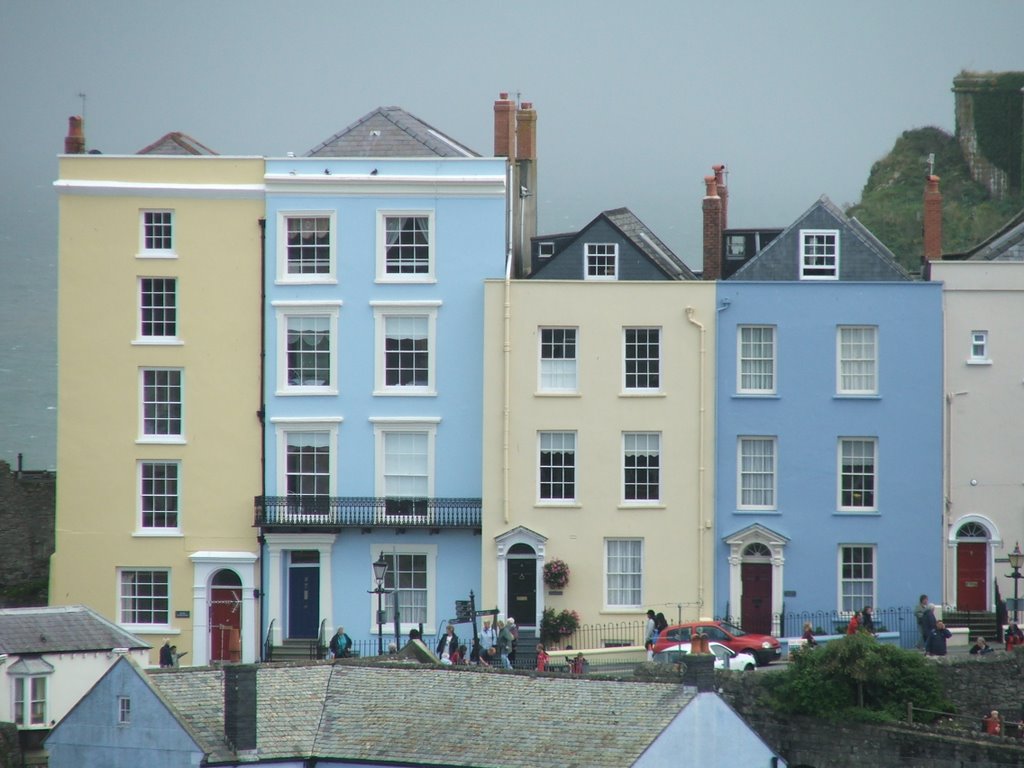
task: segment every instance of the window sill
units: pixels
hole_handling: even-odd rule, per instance
[[[438,393],[434,390],[420,389],[407,388],[409,389],[375,389],[372,394],[375,397],[436,397]]]
[[[176,337],[143,337],[132,340],[131,344],[134,346],[184,346],[184,341]]]
[[[181,538],[185,535],[179,528],[169,529],[164,530],[156,529],[137,529],[131,534],[133,538]]]
[[[836,393],[833,397],[834,400],[882,400],[881,395],[877,393],[866,393],[862,394],[856,393]]]
[[[140,445],[183,445],[188,443],[183,436],[171,436],[163,437],[146,435],[136,439],[135,444]]]
[[[298,278],[278,277],[275,281],[275,285],[338,285],[338,279],[332,275],[317,279],[309,278]]]
[[[136,259],[177,259],[178,257],[177,253],[173,251],[167,251],[163,252],[159,251],[153,251],[151,252],[140,252],[136,254]]]
[[[645,615],[645,609],[640,606],[621,606],[623,607],[609,606],[606,605],[599,611],[599,615],[614,615],[618,614],[635,615]]]
[[[965,361],[965,364],[969,366],[991,366],[993,361],[990,359],[984,358],[986,359],[969,359]]]
[[[777,508],[735,508],[735,514],[744,515],[781,515],[781,511]]]
[[[639,390],[635,391],[629,390],[624,390],[619,392],[619,397],[628,398],[663,398],[667,396],[663,390]]]
[[[331,387],[297,387],[299,386],[282,389],[277,389],[274,394],[279,397],[310,396],[314,397],[323,396],[338,396],[338,389]]]
[[[834,514],[838,516],[858,516],[877,517],[881,515],[878,509],[866,509],[862,510],[852,509],[841,509],[835,511]]]
[[[534,507],[540,509],[550,509],[554,508],[571,509],[582,509],[582,504],[577,501],[572,500],[562,501],[552,501],[542,500],[535,502]]]
[[[117,623],[120,628],[132,634],[141,635],[145,634],[180,635],[182,631],[180,628],[173,627],[169,625],[139,625],[133,624]]]
[[[635,510],[639,511],[648,510],[656,511],[668,509],[666,505],[660,501],[656,501],[654,502],[621,502],[617,507],[617,509],[625,511],[631,511]]]
[[[730,396],[734,399],[769,399],[778,400],[780,397],[777,392],[737,392]]]
[[[583,395],[578,391],[565,391],[543,390],[539,390],[534,393],[534,397],[573,398],[579,398]]]
[[[420,278],[412,278],[406,279],[390,277],[378,277],[374,279],[375,284],[437,284],[437,279],[433,275]]]

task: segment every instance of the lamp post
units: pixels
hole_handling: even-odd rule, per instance
[[[384,622],[384,612],[382,608],[382,599],[383,595],[392,592],[382,586],[388,569],[388,563],[382,551],[379,557],[372,565],[374,578],[376,582],[376,588],[368,591],[368,593],[377,595],[377,609],[376,622],[378,630],[378,655],[383,655],[383,648],[382,629]]]
[[[1024,563],[1024,552],[1020,551],[1019,542],[1015,544],[1014,550],[1008,555],[1008,559],[1013,572],[1007,576],[1014,580],[1014,621],[1016,624],[1019,620],[1018,613],[1018,583],[1022,576],[1020,569]]]

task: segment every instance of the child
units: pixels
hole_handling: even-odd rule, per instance
[[[536,647],[536,671],[541,672],[546,672],[549,660],[549,655],[546,651],[543,645],[538,643]]]
[[[652,640],[647,640],[645,644],[646,656],[646,660],[649,662],[653,661],[654,651],[653,652],[654,644]]]

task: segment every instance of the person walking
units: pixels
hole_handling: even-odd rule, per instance
[[[512,649],[513,636],[511,631],[503,620],[497,621],[498,631],[498,636],[496,644],[497,653],[500,658],[503,669],[512,669],[512,665],[509,656]]]
[[[352,642],[351,638],[346,634],[343,626],[339,626],[329,642],[329,648],[332,658],[346,658],[351,656]]]
[[[921,637],[921,645],[927,650],[927,643],[932,631],[935,627],[936,621],[934,614],[934,608],[929,602],[927,594],[922,594],[919,599],[919,603],[914,610],[914,614],[917,621]]]
[[[457,653],[459,645],[459,640],[454,631],[454,625],[448,624],[444,635],[442,635],[437,644],[436,651],[439,660],[444,664],[450,664],[454,663],[452,657]]]
[[[943,621],[937,621],[934,627],[931,631],[925,646],[926,654],[930,656],[945,656],[947,653],[947,641],[953,634],[947,629]]]

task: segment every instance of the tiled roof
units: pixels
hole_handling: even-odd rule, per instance
[[[967,252],[968,259],[975,261],[1024,261],[1024,211],[1021,211],[984,241]]]
[[[675,279],[697,279],[694,274],[677,255],[672,252],[634,213],[626,207],[604,211],[603,215],[664,271]]]
[[[257,668],[257,744],[260,758],[339,758],[356,761],[392,761],[396,764],[462,766],[572,766],[606,768],[631,765],[696,694],[676,682],[636,682],[543,676],[475,669],[444,669],[400,662],[392,664],[268,664]],[[219,669],[150,670],[150,680],[194,732],[201,734],[210,762],[228,758],[223,735],[223,675]]]
[[[215,155],[219,154],[186,134],[179,132],[172,132],[166,134],[156,141],[140,150],[135,154],[144,155]]]
[[[151,648],[148,644],[117,626],[85,606],[62,606],[56,607],[22,608],[0,609],[0,653],[19,654],[30,654],[106,650],[117,648],[142,649]]]
[[[393,107],[379,107],[309,151],[307,157],[479,157],[477,153],[400,108]]]

